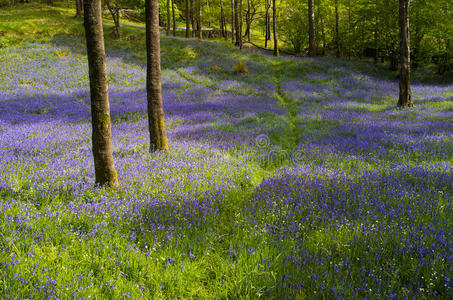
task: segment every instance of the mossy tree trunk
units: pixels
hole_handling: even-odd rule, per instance
[[[158,0],[145,0],[146,29],[147,70],[146,83],[147,94],[148,118],[150,137],[150,152],[163,151],[167,152],[169,150],[168,145],[165,126],[162,99],[161,76],[160,49],[159,18],[159,4]]]
[[[399,0],[399,18],[400,40],[400,64],[399,87],[399,94],[398,107],[413,107],[410,83],[410,36],[409,13],[409,0]]]
[[[92,143],[96,181],[96,183],[102,186],[108,185],[114,187],[118,185],[117,173],[114,164],[112,149],[111,124],[108,94],[108,87],[106,67],[102,20],[101,0],[84,0],[84,23],[86,39],[89,70],[90,90],[92,125]]]

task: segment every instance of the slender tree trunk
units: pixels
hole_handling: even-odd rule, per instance
[[[102,186],[108,185],[114,187],[118,186],[117,173],[114,164],[112,149],[111,125],[108,92],[108,85],[106,67],[102,21],[101,6],[101,0],[84,0],[84,23],[86,39],[89,70],[91,106],[92,126],[92,144],[96,179],[95,182]]]
[[[238,0],[239,2],[239,45],[240,49],[242,49],[243,43],[242,37],[243,21],[243,5],[242,7],[243,2],[242,0]]]
[[[409,0],[399,0],[399,17],[400,39],[400,66],[399,89],[399,96],[398,107],[412,107],[413,105],[410,84],[410,36],[409,13]]]
[[[231,0],[231,26],[232,42],[234,45],[235,41],[235,10],[234,8],[235,4],[235,0]]]
[[[315,29],[315,25],[314,14],[315,16],[314,9],[314,0],[308,0],[308,11],[309,31],[309,56],[311,57],[315,57],[316,55],[316,42]]]
[[[119,5],[116,1],[113,5],[110,0],[105,1],[105,2],[110,13],[114,22],[114,34],[115,38],[120,38],[121,36],[120,30],[119,15]],[[117,0],[113,0],[115,1]]]
[[[247,18],[246,22],[247,28],[246,27],[247,39],[249,43],[251,40],[251,9],[251,5],[250,0],[247,0]]]
[[[170,35],[171,21],[170,4],[170,0],[167,0],[167,18],[166,31],[166,35],[168,36]]]
[[[375,0],[375,19],[374,38],[374,46],[375,50],[374,55],[374,64],[377,64],[378,62],[378,53],[379,55],[378,48],[378,34],[379,26],[378,11],[379,7],[378,4],[378,0]]]
[[[173,27],[173,36],[176,36],[176,27],[175,12],[174,0],[171,0],[172,6],[172,11]]]
[[[240,45],[240,39],[241,33],[239,29],[240,22],[239,19],[239,1],[241,0],[235,0],[234,3],[234,7],[235,25],[235,33],[236,31],[235,45],[238,46]]]
[[[322,56],[325,56],[326,48],[326,44],[325,27],[323,15],[318,13],[318,14],[320,17],[321,30],[322,44]]]
[[[226,39],[227,39],[227,32],[225,20],[225,15],[224,11],[223,2],[224,1],[220,0],[221,13],[220,20],[222,36]]]
[[[197,22],[198,28],[198,37],[201,41],[202,39],[202,0],[198,0],[198,24]]]
[[[264,39],[264,48],[267,48],[267,41],[270,40],[269,19],[269,9],[270,5],[269,0],[265,0],[267,1],[264,3],[266,10],[265,17],[264,15],[265,20],[264,21],[264,25],[266,33]]]
[[[190,13],[189,0],[185,0],[186,8],[185,14],[186,22],[186,35],[185,33],[186,38],[189,38],[190,36]]]
[[[190,0],[190,15],[192,30],[191,36],[194,37],[195,37],[195,27],[196,29],[195,22],[195,18],[194,11],[195,13],[194,4],[195,0]]]
[[[159,21],[159,4],[158,0],[145,0],[146,30],[147,67],[146,86],[147,92],[148,114],[148,118],[150,137],[150,152],[163,151],[167,152],[169,150],[166,133],[162,100],[161,77],[160,50]]]
[[[338,0],[335,0],[335,38],[336,56],[338,59],[341,55],[340,46],[339,27],[339,13]]]
[[[278,42],[277,31],[277,19],[276,10],[277,12],[276,5],[276,0],[272,0],[273,6],[273,27],[274,45],[274,50],[273,55],[275,56],[279,56]]]
[[[74,17],[78,18],[82,18],[83,16],[83,0],[77,0],[75,1],[76,7],[76,16]]]
[[[206,4],[207,14],[209,17],[210,13],[210,9],[209,0],[206,0]],[[208,17],[208,27],[211,27],[210,19]]]

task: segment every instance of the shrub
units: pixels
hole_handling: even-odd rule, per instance
[[[239,61],[234,67],[234,72],[238,74],[244,74],[248,73],[248,71],[247,67],[243,61]]]

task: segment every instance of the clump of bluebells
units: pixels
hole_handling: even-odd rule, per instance
[[[114,155],[121,183],[117,191],[93,187],[88,81],[86,57],[56,40],[54,44],[33,44],[0,50],[0,273],[2,298],[213,298],[304,298],[453,298],[453,200],[453,111],[451,107],[452,86],[414,85],[413,92],[417,109],[403,111],[394,109],[398,88],[395,82],[376,77],[365,65],[359,72],[354,63],[333,59],[277,58],[255,53],[241,53],[225,44],[165,37],[163,41],[163,95],[171,150],[169,154],[150,155],[147,150],[145,72],[142,66],[120,51],[108,53],[108,62],[113,130]],[[247,62],[248,72],[239,77],[231,72],[238,60]]]

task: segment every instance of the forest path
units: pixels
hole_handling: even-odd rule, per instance
[[[292,147],[296,148],[300,140],[299,136],[299,132],[296,125],[297,123],[298,108],[296,104],[296,100],[290,96],[282,89],[281,85],[283,69],[282,62],[278,61],[273,68],[275,84],[276,84],[276,96],[281,106],[286,112],[285,116],[288,122],[289,132],[291,132],[291,136],[288,137],[288,139],[291,143]]]

